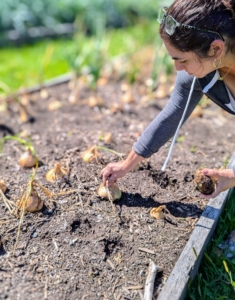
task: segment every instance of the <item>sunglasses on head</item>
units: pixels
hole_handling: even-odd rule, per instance
[[[158,19],[158,21],[161,25],[162,24],[164,23],[165,27],[164,28],[168,35],[172,36],[174,33],[176,28],[179,27],[183,27],[200,31],[205,32],[216,34],[222,41],[224,41],[223,37],[217,32],[209,30],[199,28],[194,26],[188,25],[181,23],[177,22],[172,16],[167,14],[168,7],[163,7],[160,11]]]

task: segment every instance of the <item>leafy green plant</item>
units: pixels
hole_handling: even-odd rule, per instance
[[[67,0],[35,0],[33,6],[31,0],[20,0],[16,1],[8,0],[0,1],[0,30],[15,29],[24,35],[29,28],[35,26],[44,26],[52,29],[57,23],[70,23],[75,21],[75,18],[81,25],[86,27],[88,32],[92,32],[94,29],[94,13],[97,17],[97,12],[105,15],[107,20],[107,25],[114,27],[122,27],[128,25],[136,24],[137,19],[142,18],[152,19],[156,18],[157,10],[157,3],[153,0],[147,0],[144,2],[132,0]]]

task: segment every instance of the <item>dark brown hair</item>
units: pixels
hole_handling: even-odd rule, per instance
[[[235,53],[235,0],[175,0],[173,4],[169,7],[167,14],[171,15],[178,22],[204,29],[218,32],[224,38],[227,48],[227,52],[231,52]],[[171,44],[177,49],[183,51],[194,51],[201,58],[207,58],[210,45],[212,41],[218,39],[218,35],[214,34],[187,28],[183,26],[177,27],[173,35],[171,36],[166,33],[164,28],[164,24],[161,24],[160,31],[161,38]]]

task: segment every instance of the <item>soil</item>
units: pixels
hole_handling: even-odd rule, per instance
[[[10,214],[1,198],[0,205],[0,234],[1,238],[0,263],[0,299],[80,299],[99,300],[142,299],[150,259],[164,269],[156,275],[154,295],[155,300],[175,264],[207,202],[197,194],[193,180],[196,169],[203,167],[219,168],[228,162],[234,150],[234,123],[233,116],[226,113],[210,101],[203,110],[201,117],[191,117],[182,127],[170,161],[165,172],[160,171],[169,150],[170,141],[151,157],[145,160],[134,170],[117,181],[122,193],[121,199],[112,203],[99,197],[96,191],[101,182],[100,172],[108,162],[121,160],[116,154],[99,149],[101,157],[91,163],[84,163],[80,154],[90,146],[99,145],[127,155],[133,145],[145,128],[167,103],[168,97],[143,101],[144,91],[137,83],[133,87],[134,102],[122,105],[122,111],[111,112],[110,108],[116,103],[120,103],[124,87],[122,82],[117,83],[111,81],[99,86],[97,94],[104,100],[104,106],[91,108],[85,102],[72,104],[68,101],[71,91],[67,83],[47,89],[48,96],[44,91],[22,96],[21,101],[28,114],[28,121],[22,122],[19,111],[19,101],[10,101],[6,110],[0,113],[0,136],[22,133],[30,136],[40,162],[35,179],[52,193],[67,192],[49,199],[42,190],[36,188],[44,202],[42,212],[24,214],[17,243],[19,220]],[[33,170],[20,167],[18,163],[19,157],[24,151],[24,146],[13,140],[7,140],[3,146],[3,151],[0,155],[0,176],[7,184],[6,198],[15,203],[19,200]],[[45,178],[46,172],[53,167],[55,161],[70,169],[66,182],[48,183]],[[150,216],[150,210],[161,205],[166,206],[164,219],[158,220]],[[94,93],[84,86],[79,93],[81,99],[86,99]],[[62,106],[57,109],[49,110],[47,106],[55,100]],[[108,132],[112,132],[112,141],[106,144],[103,139]]]

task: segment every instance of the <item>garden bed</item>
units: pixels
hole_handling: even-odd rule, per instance
[[[67,195],[55,197],[53,202],[41,193],[44,203],[42,212],[25,214],[16,250],[13,257],[13,249],[17,239],[18,221],[10,215],[3,202],[0,203],[1,222],[12,221],[1,225],[0,230],[2,245],[0,256],[0,288],[2,297],[14,299],[56,299],[138,299],[142,297],[150,260],[163,267],[163,271],[157,274],[154,294],[156,299],[179,257],[207,203],[204,199],[200,198],[194,188],[193,179],[195,171],[200,166],[218,168],[227,163],[234,150],[234,118],[213,104],[203,110],[202,117],[192,117],[184,124],[167,169],[163,174],[160,170],[168,153],[169,143],[161,148],[158,153],[141,163],[139,167],[117,181],[123,193],[121,200],[112,205],[98,196],[96,191],[101,182],[100,172],[108,162],[121,159],[116,155],[107,151],[101,151],[101,161],[87,164],[82,161],[81,153],[89,147],[95,145],[103,146],[121,153],[127,154],[144,129],[166,104],[167,98],[142,101],[146,92],[143,87],[136,84],[133,88],[134,103],[122,104],[122,110],[113,112],[113,103],[119,103],[123,93],[121,83],[109,82],[98,87],[98,95],[104,100],[104,106],[91,108],[85,102],[72,104],[68,100],[70,92],[67,83],[47,89],[48,95],[38,92],[24,96],[23,101],[29,118],[27,122],[21,122],[18,103],[10,100],[6,111],[0,113],[0,136],[22,132],[30,136],[40,162],[39,167],[36,172],[36,180],[52,193],[75,191]],[[0,176],[9,185],[5,196],[12,201],[18,201],[32,171],[18,167],[18,159],[24,150],[17,142],[9,140],[3,145],[3,151],[0,155]],[[45,174],[57,160],[69,167],[68,183],[52,184],[45,181]],[[157,220],[149,216],[150,209],[165,204],[168,211],[165,220]],[[81,100],[87,99],[93,93],[87,88],[83,88],[79,94]],[[112,141],[106,144],[103,139],[107,132],[112,132]]]

